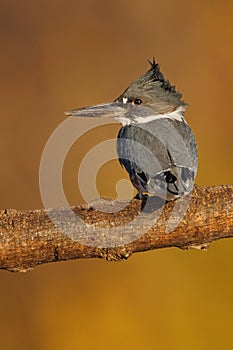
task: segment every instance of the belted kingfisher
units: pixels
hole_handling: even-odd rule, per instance
[[[182,100],[182,96],[170,83],[161,72],[158,64],[154,60],[150,64],[150,68],[147,72],[132,83],[128,87],[114,102],[82,108],[74,109],[65,113],[70,116],[93,117],[111,117],[122,123],[122,127],[119,132],[117,139],[117,148],[120,164],[124,166],[128,173],[133,186],[137,189],[139,198],[146,196],[154,196],[162,198],[168,201],[173,200],[191,192],[194,185],[194,180],[196,175],[198,159],[196,142],[192,131],[184,118],[184,114],[186,103]]]

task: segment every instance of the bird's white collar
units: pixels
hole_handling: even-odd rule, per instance
[[[117,117],[113,118],[120,122],[123,126],[132,124],[136,125],[137,124],[142,124],[150,122],[156,120],[165,118],[182,122],[182,121],[186,123],[185,119],[184,118],[184,113],[185,107],[183,106],[179,106],[177,109],[171,112],[162,114],[157,114],[149,115],[145,117],[142,117],[134,115],[133,118],[121,117]]]

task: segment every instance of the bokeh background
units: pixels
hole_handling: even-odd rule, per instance
[[[233,126],[232,109],[233,57],[233,1],[205,0],[190,1],[178,0],[113,1],[41,0],[0,0],[0,34],[1,46],[0,65],[1,127],[0,131],[1,157],[0,208],[42,208],[38,179],[38,173],[41,154],[51,133],[65,118],[63,112],[71,108],[113,100],[136,78],[149,68],[147,60],[155,56],[166,76],[183,94],[184,99],[189,103],[186,117],[193,129],[199,146],[199,169],[196,183],[200,185],[208,185],[232,183],[233,168],[232,155],[233,142],[232,138]],[[76,261],[45,265],[25,274],[14,274],[4,271],[0,272],[0,336],[2,349],[44,349],[120,349],[232,349],[233,293],[233,239],[213,243],[207,252],[191,251],[181,251],[175,248],[137,254],[124,263],[109,263],[97,260]],[[78,164],[87,150],[103,139],[115,137],[120,127],[116,124],[89,133],[73,146],[65,162],[63,175],[65,192],[71,204],[78,204],[82,202],[77,183]],[[115,160],[107,164],[100,170],[97,181],[100,194],[109,197],[116,197],[115,182],[128,177]]]

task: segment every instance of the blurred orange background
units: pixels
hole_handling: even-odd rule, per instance
[[[64,111],[74,107],[89,105],[114,100],[131,82],[149,68],[146,60],[155,57],[166,77],[182,92],[185,100],[189,105],[186,111],[186,117],[196,136],[199,152],[199,169],[196,182],[200,185],[232,183],[233,168],[232,155],[233,140],[232,95],[233,71],[233,45],[232,1],[183,1],[105,1],[43,0],[39,2],[26,0],[19,1],[0,0],[1,74],[1,180],[0,184],[1,208],[42,208],[39,187],[38,174],[41,154],[50,135],[64,119]],[[76,261],[45,265],[25,274],[0,273],[1,289],[0,308],[1,312],[0,325],[1,349],[16,349],[113,349],[229,349],[233,347],[232,328],[233,262],[232,258],[233,240],[223,240],[213,244],[207,252],[183,251],[173,248],[137,254],[124,263],[109,263],[97,260]],[[88,134],[72,147],[64,165],[64,187],[70,204],[80,204],[82,200],[77,185],[77,167],[85,152],[103,139],[115,137],[120,126],[115,124]],[[101,169],[97,179],[99,192],[106,197],[116,197],[115,182],[128,176],[115,160]]]

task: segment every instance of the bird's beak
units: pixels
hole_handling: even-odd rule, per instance
[[[128,111],[124,103],[118,102],[113,102],[111,103],[102,104],[81,108],[73,109],[69,111],[68,111],[64,114],[68,116],[87,117],[106,117],[110,118],[123,117]]]

